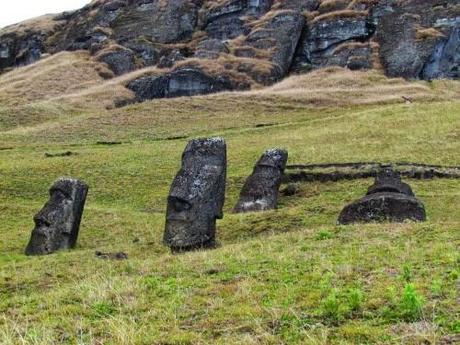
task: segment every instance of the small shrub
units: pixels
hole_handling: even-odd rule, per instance
[[[422,315],[422,309],[424,302],[423,298],[418,294],[413,284],[410,283],[405,285],[402,298],[400,303],[400,307],[401,315],[406,321],[414,321],[419,320]]]
[[[315,237],[316,240],[323,240],[332,239],[334,237],[333,233],[332,233],[328,231],[323,230],[318,232]]]
[[[337,297],[337,293],[335,289],[333,289],[326,298],[323,303],[323,316],[333,323],[338,323],[343,318],[341,305]]]
[[[91,307],[93,314],[93,319],[98,319],[105,318],[112,315],[116,312],[116,310],[113,306],[109,304],[104,302],[100,302],[100,303],[93,304]]]
[[[362,304],[364,300],[364,294],[360,288],[352,288],[354,289],[350,289],[347,295],[347,300],[348,306],[351,312],[355,312],[360,310],[362,306]]]
[[[404,281],[408,283],[411,282],[412,278],[412,270],[410,265],[407,264],[403,266],[403,270],[402,277]]]

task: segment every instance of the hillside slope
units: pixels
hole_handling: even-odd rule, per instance
[[[86,52],[64,52],[0,76],[0,344],[400,344],[455,344],[459,341],[460,180],[441,179],[408,181],[427,208],[428,221],[424,223],[336,226],[341,207],[364,194],[372,180],[298,184],[299,194],[281,197],[279,210],[256,214],[231,214],[241,188],[259,155],[267,148],[279,146],[289,150],[289,164],[359,161],[405,161],[449,165],[460,165],[460,83],[456,81],[413,82],[388,78],[377,72],[350,71],[342,68],[321,69],[305,76],[294,76],[266,89],[152,101],[113,109],[114,103],[134,96],[122,86],[127,76],[106,80],[101,77],[101,66],[90,59]],[[190,137],[219,135],[227,139],[229,159],[225,216],[218,224],[218,249],[173,256],[161,243],[168,189],[179,166],[181,153]],[[26,257],[23,253],[33,226],[32,218],[46,200],[48,187],[59,176],[75,176],[91,185],[77,249],[43,257]],[[128,253],[127,261],[102,260],[95,256],[95,251]],[[52,157],[70,151],[71,155]]]
[[[401,1],[397,0],[221,0],[217,1],[199,0],[95,0],[78,11],[44,16],[0,30],[0,72],[32,63],[47,55],[67,51],[87,50],[94,61],[105,64],[117,77],[149,66],[152,70],[140,76],[135,74],[124,86],[134,92],[136,101],[213,93],[232,90],[246,90],[274,84],[293,73],[306,72],[330,66],[346,67],[353,70],[381,69],[390,77],[429,80],[440,78],[459,79],[460,73],[460,0]]]

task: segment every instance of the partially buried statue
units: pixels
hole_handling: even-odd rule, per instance
[[[234,209],[236,213],[263,211],[275,209],[277,206],[279,190],[288,158],[288,152],[281,149],[268,149],[262,156],[256,164],[253,171],[252,175],[248,177],[244,185],[240,194],[240,198]]]
[[[43,255],[50,254],[62,249],[67,249],[74,248],[76,244],[81,220],[88,190],[88,186],[83,182],[76,179],[68,178],[60,178],[54,183],[50,189],[50,198],[42,209],[34,216],[35,227],[32,232],[31,238],[26,250],[26,255]]]
[[[366,196],[345,207],[339,217],[339,224],[363,223],[391,221],[392,222],[403,222],[407,220],[416,221],[426,221],[426,214],[424,206],[422,202],[416,198],[410,186],[401,181],[400,174],[387,167],[381,170],[377,175],[374,185],[369,188]]]
[[[171,248],[173,252],[178,252],[203,248],[210,248],[215,246],[216,220],[223,218],[223,207],[225,199],[226,175],[227,160],[226,155],[226,142],[221,138],[212,138],[208,139],[196,139],[189,142],[182,156],[182,165],[173,182],[169,193],[164,238],[164,243]]]

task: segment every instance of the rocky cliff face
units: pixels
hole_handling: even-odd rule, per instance
[[[78,11],[43,17],[28,23],[23,23],[0,30],[0,70],[6,71],[10,68],[32,63],[44,55],[66,50],[89,50],[96,60],[106,63],[115,75],[121,75],[143,67],[156,66],[155,71],[128,82],[126,86],[135,92],[138,100],[201,94],[237,89],[246,89],[256,85],[269,85],[281,79],[291,72],[304,72],[327,66],[340,66],[352,69],[383,69],[387,75],[408,78],[460,78],[460,0],[286,0],[96,0]]]

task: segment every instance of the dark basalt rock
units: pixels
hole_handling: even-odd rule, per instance
[[[95,254],[96,257],[100,259],[109,260],[119,260],[119,261],[128,259],[128,255],[127,254],[123,252],[107,253],[99,251],[96,251]]]
[[[135,54],[129,49],[121,47],[120,48],[114,49],[107,52],[101,52],[97,57],[98,61],[106,63],[111,70],[118,76],[129,72],[135,69]]]
[[[400,2],[385,0],[374,9],[374,17],[378,25],[376,40],[380,46],[380,59],[387,75],[395,77],[432,79],[435,75],[457,78],[459,65],[458,51],[460,42],[455,36],[456,29],[460,28],[460,0],[455,0],[442,3],[436,0],[429,0],[425,1],[411,0]],[[420,35],[423,30],[431,30],[434,34]]]
[[[155,99],[160,98],[164,98],[166,94],[166,90],[169,82],[167,76],[148,76],[142,77],[130,82],[126,87],[131,90],[135,93],[137,102],[143,102],[147,100]]]
[[[375,68],[384,70],[388,76],[412,79],[460,78],[460,0],[405,0],[330,1],[310,0],[228,0],[222,1],[200,0],[95,0],[78,11],[42,17],[35,26],[33,21],[0,30],[0,72],[35,62],[45,54],[53,54],[65,50],[87,50],[96,57],[103,55],[103,59],[117,75],[147,66],[172,69],[178,68],[178,61],[184,60],[183,65],[213,72],[212,82],[201,73],[195,86],[189,79],[179,95],[215,92],[226,90],[229,83],[232,89],[245,89],[236,85],[242,81],[247,85],[270,85],[287,76],[291,71],[303,73],[315,69],[331,66],[340,66],[354,70]],[[153,93],[154,97],[174,97],[167,88]],[[205,59],[212,59],[212,68],[206,69]],[[114,46],[120,46],[122,50],[108,53]],[[174,75],[163,75],[167,80],[176,79]]]
[[[353,67],[353,69],[369,68],[372,67],[371,58],[371,50],[369,45],[359,44],[366,41],[372,36],[375,31],[375,27],[369,17],[363,13],[357,11],[356,15],[348,17],[339,15],[319,20],[309,24],[309,28],[307,33],[303,35],[302,41],[299,45],[293,68],[296,70],[302,70],[307,65],[311,68],[319,68],[327,66],[335,65],[343,67]]]
[[[422,79],[429,80],[439,78],[460,79],[460,18],[459,20],[459,27],[453,29],[447,38],[448,39],[442,39],[436,46],[428,62],[424,67],[422,74]]]
[[[61,178],[56,181],[50,189],[50,198],[41,211],[34,216],[35,227],[32,232],[31,238],[26,250],[26,255],[43,255],[50,254],[62,249],[70,249],[75,247],[78,235],[85,202],[88,190],[88,186],[83,182],[75,179],[67,178]]]
[[[248,36],[246,40],[247,45],[256,48],[270,51],[270,61],[275,65],[276,69],[273,76],[273,81],[278,80],[287,73],[291,66],[293,59],[302,31],[305,20],[301,13],[294,11],[287,10],[281,11],[271,18],[261,27],[251,32]]]
[[[230,53],[228,46],[220,40],[216,39],[208,39],[199,43],[195,52],[194,56],[198,58],[213,59],[217,59],[222,52],[226,54]]]
[[[212,76],[196,69],[188,68],[175,71],[168,75],[168,88],[166,93],[166,97],[192,96],[197,95],[209,94],[233,89],[231,82],[224,77],[218,76]]]
[[[388,221],[393,222],[403,222],[408,220],[415,221],[426,221],[426,215],[424,206],[418,199],[401,194],[395,193],[378,193],[366,196],[362,199],[347,206],[342,212],[339,218],[339,223],[345,225],[353,223],[359,223],[382,222]]]
[[[16,37],[16,35],[12,34],[5,37],[0,37],[0,71],[9,67],[16,67],[28,65],[37,61],[40,59],[44,49],[43,44],[45,37],[39,33],[30,33],[23,37]]]
[[[281,184],[288,157],[288,152],[281,149],[270,149],[265,152],[256,164],[253,173],[246,181],[240,194],[240,198],[234,209],[235,213],[262,211],[276,209],[278,200],[279,189]]]
[[[207,25],[206,30],[207,34],[211,37],[217,39],[223,40],[227,40],[235,38],[241,35],[246,35],[249,33],[250,29],[247,27],[242,19],[238,17],[223,17],[213,21]]]
[[[196,139],[189,142],[182,156],[182,165],[173,182],[169,194],[164,239],[164,243],[174,251],[184,251],[215,246],[216,220],[223,217],[223,208],[225,197],[226,175],[226,142],[221,138],[212,138],[210,139]]]
[[[410,186],[406,183],[402,182],[400,174],[396,172],[390,168],[386,168],[379,172],[376,177],[375,182],[368,190],[367,195],[379,193],[397,193],[404,194],[408,196],[415,196]]]
[[[321,0],[275,0],[275,2],[281,6],[283,8],[287,9],[291,9],[301,11],[307,10],[308,11],[316,11],[318,8],[320,4]]]
[[[184,68],[159,76],[150,76],[142,77],[131,82],[126,86],[135,93],[137,101],[142,101],[159,98],[167,98],[208,94],[234,89],[233,85],[226,77],[220,76],[212,76],[200,70],[192,68]]]
[[[407,220],[416,221],[426,221],[426,213],[423,203],[415,197],[409,185],[402,182],[400,176],[390,169],[385,169],[377,175],[374,185],[369,188],[367,195],[363,198],[345,207],[341,213],[338,222],[341,224],[383,222],[387,221],[394,222],[403,222]]]
[[[158,63],[157,67],[160,68],[170,68],[174,66],[176,62],[185,60],[185,58],[181,51],[176,49],[172,49],[174,50],[169,51],[162,55]]]

